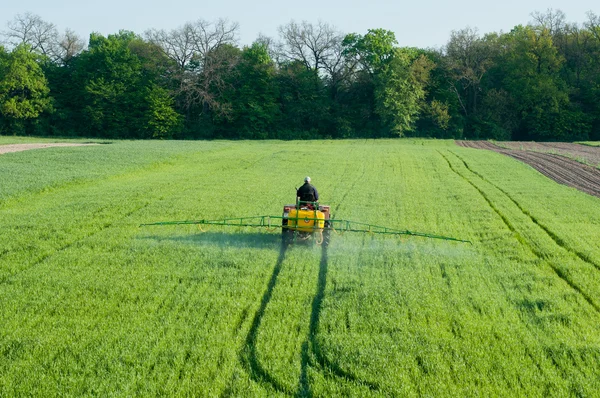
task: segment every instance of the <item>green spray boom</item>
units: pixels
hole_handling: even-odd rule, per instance
[[[311,218],[301,217],[305,221],[313,221],[314,226],[312,228],[316,231],[326,231],[331,230],[339,232],[358,232],[376,234],[399,235],[405,235],[435,239],[439,239],[467,243],[472,243],[471,241],[444,236],[396,229],[364,223],[346,220],[329,219],[327,223],[324,227],[319,227],[318,222],[324,220],[317,218]],[[266,216],[261,216],[234,218],[227,218],[216,220],[169,221],[141,224],[140,227],[145,226],[187,225],[211,225],[220,226],[253,227],[293,229],[296,228],[281,224],[283,220],[288,220],[288,217],[264,215]]]

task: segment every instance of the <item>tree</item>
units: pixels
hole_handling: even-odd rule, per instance
[[[274,62],[276,66],[284,63],[285,62],[282,54],[281,43],[277,42],[274,38],[261,34],[259,34],[258,38],[253,42],[265,47],[270,58]]]
[[[371,113],[377,116],[380,131],[378,135],[386,137],[390,134],[403,135],[414,130],[416,122],[425,105],[426,87],[429,81],[430,73],[434,65],[429,59],[416,49],[404,48],[395,48],[396,40],[393,32],[380,29],[370,29],[366,35],[352,34],[346,35],[343,42],[345,56],[356,64],[355,75],[355,80],[363,83],[355,87],[370,90],[363,93],[364,99],[372,105]],[[442,106],[437,106],[436,110],[440,111]],[[364,84],[370,80],[371,84]],[[375,120],[371,115],[370,119]]]
[[[232,79],[229,83],[230,90],[224,93],[224,98],[231,105],[231,117],[221,127],[224,137],[236,137],[249,139],[266,138],[276,138],[277,123],[280,119],[280,112],[278,102],[279,90],[275,80],[276,72],[274,62],[270,57],[266,45],[255,41],[252,46],[243,48],[240,58],[240,62],[236,65],[235,72],[230,75]]]
[[[481,101],[481,84],[484,77],[493,63],[493,58],[492,47],[490,43],[494,39],[492,35],[485,38],[481,38],[476,29],[467,28],[459,31],[452,31],[450,39],[445,48],[444,66],[449,75],[450,87],[455,94],[464,117],[469,118],[476,118],[479,105]]]
[[[363,36],[355,33],[346,35],[343,41],[344,51],[344,55],[352,59],[371,75],[375,75],[391,60],[394,55],[394,47],[397,43],[394,33],[383,29],[369,29],[367,34]]]
[[[144,132],[143,136],[147,138],[157,138],[164,139],[173,138],[173,135],[180,129],[182,120],[181,115],[178,114],[173,107],[173,99],[166,90],[160,87],[155,84],[151,84],[146,90],[144,97],[148,103],[145,109],[143,118],[144,122]]]
[[[449,81],[449,72],[445,69],[446,63],[442,49],[429,49],[427,50],[419,50],[419,54],[427,58],[430,62],[432,66],[426,88],[425,98],[422,103],[422,109],[413,131],[409,132],[411,136],[431,137],[440,138],[462,138],[464,129],[464,118],[461,114],[462,110],[457,97],[453,86]]]
[[[167,89],[161,87],[162,79],[162,52],[156,52],[152,44],[146,43],[132,32],[122,31],[118,34],[105,37],[95,33],[90,36],[89,49],[78,57],[74,63],[74,80],[80,91],[73,96],[78,99],[76,104],[69,104],[73,112],[73,118],[86,135],[109,137],[134,138],[170,138],[177,132],[179,125],[178,117],[172,105],[172,100]]]
[[[167,56],[177,62],[182,71],[194,59],[203,59],[210,53],[222,45],[227,44],[235,44],[239,26],[237,23],[231,23],[223,18],[213,22],[200,19],[194,22],[187,22],[183,26],[169,31],[155,29],[146,31],[145,36],[148,41],[161,47]]]
[[[331,46],[328,57],[323,58],[323,69],[326,73],[325,79],[329,90],[331,99],[335,102],[339,93],[343,86],[348,84],[352,78],[356,70],[357,66],[356,60],[345,55],[344,50],[343,41],[344,37],[340,34],[335,37]]]
[[[315,77],[315,71],[308,70],[303,62],[295,61],[281,66],[276,80],[279,91],[279,100],[282,117],[281,126],[283,136],[280,138],[293,138],[297,139],[308,138],[316,138],[324,136],[330,136],[329,111],[329,101],[322,80]]]
[[[566,16],[564,12],[560,10],[554,10],[550,7],[546,12],[542,12],[536,11],[531,14],[533,21],[532,26],[540,31],[546,30],[553,37],[558,34],[563,33],[566,27]]]
[[[342,58],[339,62],[339,69],[341,79],[337,80],[338,86],[333,90],[337,115],[337,122],[340,136],[357,135],[371,137],[389,136],[389,130],[382,125],[381,114],[376,111],[385,108],[380,101],[386,97],[382,94],[386,79],[381,74],[386,70],[386,66],[394,56],[396,40],[393,32],[381,29],[369,29],[365,36],[355,33],[347,34],[341,42],[341,54]],[[381,94],[376,97],[376,90]]]
[[[583,77],[580,84],[583,105],[589,114],[592,120],[592,131],[589,139],[600,140],[600,83],[600,51],[600,16],[590,11],[587,15],[589,19],[584,23],[585,30],[584,34],[586,47],[584,59],[582,63],[584,67]]]
[[[8,30],[2,34],[13,48],[23,44],[28,45],[30,50],[37,52],[43,55],[50,55],[52,47],[56,39],[57,33],[55,25],[44,21],[37,15],[28,12],[24,14],[17,14],[12,21],[8,22]]]
[[[16,15],[14,19],[8,23],[8,30],[2,33],[8,43],[13,47],[23,44],[29,45],[29,50],[46,57],[51,61],[63,64],[67,62],[84,49],[85,45],[84,41],[71,30],[67,29],[63,35],[59,34],[54,24],[44,21],[40,16],[30,13]]]
[[[326,64],[331,64],[330,60],[334,55],[336,45],[339,41],[341,35],[330,25],[320,21],[315,25],[305,21],[298,23],[291,21],[292,22],[278,28],[281,37],[283,41],[280,51],[284,58],[291,62],[295,61],[300,62],[309,70],[317,71],[326,68]]]
[[[567,140],[587,137],[590,126],[586,127],[585,116],[571,104],[566,83],[559,75],[564,61],[553,44],[549,30],[536,31],[531,27],[518,26],[502,37],[504,52],[501,58],[501,72],[504,77],[502,83],[504,88],[509,94],[521,119],[517,133],[517,138],[542,140],[549,139]]]
[[[423,106],[426,93],[425,89],[428,83],[433,64],[430,60],[415,49],[405,48],[398,48],[389,62],[378,76],[375,92],[376,104],[376,111],[390,130],[399,136],[403,136],[414,129],[415,125]]]
[[[85,41],[70,29],[66,29],[64,34],[58,37],[52,48],[52,52],[51,54],[54,61],[64,65],[69,63],[72,59],[83,51],[85,47]]]
[[[159,46],[166,55],[177,63],[178,67],[174,78],[178,83],[175,93],[176,105],[185,115],[189,129],[195,123],[210,117],[214,112],[221,117],[227,117],[229,109],[226,103],[220,100],[226,85],[226,74],[231,72],[239,58],[239,51],[235,46],[239,25],[223,19],[211,22],[200,19],[195,22],[189,22],[177,29],[167,32],[163,30],[151,30],[146,32],[146,37],[150,42]]]
[[[38,117],[41,113],[52,109],[51,100],[47,81],[34,55],[26,44],[20,44],[10,53],[6,53],[4,49],[0,46],[0,112],[7,121],[4,127],[13,129],[13,133],[18,132],[24,132],[27,127],[26,122],[31,121]]]

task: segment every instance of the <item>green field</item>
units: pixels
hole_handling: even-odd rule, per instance
[[[456,147],[452,141],[373,140],[296,142],[147,142],[117,141],[107,145],[44,149],[0,155],[0,397],[29,396],[403,396],[595,397],[600,389],[600,200],[551,181],[528,166],[496,153]],[[138,227],[142,223],[166,220],[209,219],[233,216],[280,215],[283,204],[294,202],[294,189],[309,174],[336,218],[472,240],[473,244],[419,238],[346,233],[333,235],[328,248],[300,242],[283,249],[279,231],[216,227],[201,232],[197,226]]]
[[[109,142],[105,140],[93,139],[80,139],[82,138],[74,139],[51,138],[45,137],[32,137],[10,136],[4,136],[0,135],[0,145],[11,144],[39,143],[46,143],[69,142],[79,143],[104,142]]]
[[[591,146],[600,146],[600,142],[598,141],[587,141],[585,142],[578,142],[581,144]]]

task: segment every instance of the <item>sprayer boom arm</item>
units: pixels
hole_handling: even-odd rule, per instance
[[[322,228],[314,227],[315,230],[333,230],[341,232],[358,232],[378,234],[397,235],[405,235],[444,240],[471,243],[470,241],[444,236],[390,228],[376,225],[346,220],[329,219],[329,224]],[[287,228],[281,225],[281,220],[288,217],[265,215],[267,216],[261,216],[234,218],[226,218],[219,220],[200,220],[178,221],[170,221],[142,224],[139,226],[180,225],[208,225],[227,226],[250,227],[261,227],[272,228],[276,227]],[[318,218],[302,218],[306,220],[318,221]]]

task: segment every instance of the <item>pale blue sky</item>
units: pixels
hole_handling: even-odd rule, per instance
[[[426,0],[400,1],[376,0],[285,1],[279,0],[230,1],[148,0],[104,0],[90,3],[80,0],[27,0],[13,1],[5,0],[0,7],[0,29],[5,30],[7,22],[17,14],[31,12],[56,25],[60,31],[70,28],[86,39],[93,30],[105,35],[127,29],[141,34],[149,28],[170,29],[200,18],[210,21],[219,18],[225,18],[240,23],[240,45],[250,44],[260,33],[277,38],[277,27],[287,23],[291,20],[315,22],[319,20],[332,24],[345,34],[353,32],[364,34],[370,28],[383,28],[394,32],[401,46],[438,47],[446,43],[451,31],[469,26],[478,28],[481,33],[507,31],[519,24],[525,24],[531,20],[530,14],[534,11],[544,11],[549,8],[565,11],[569,22],[584,22],[588,10],[600,15],[600,2],[587,0],[545,0],[506,0],[502,1],[470,0],[458,0],[439,2]]]

